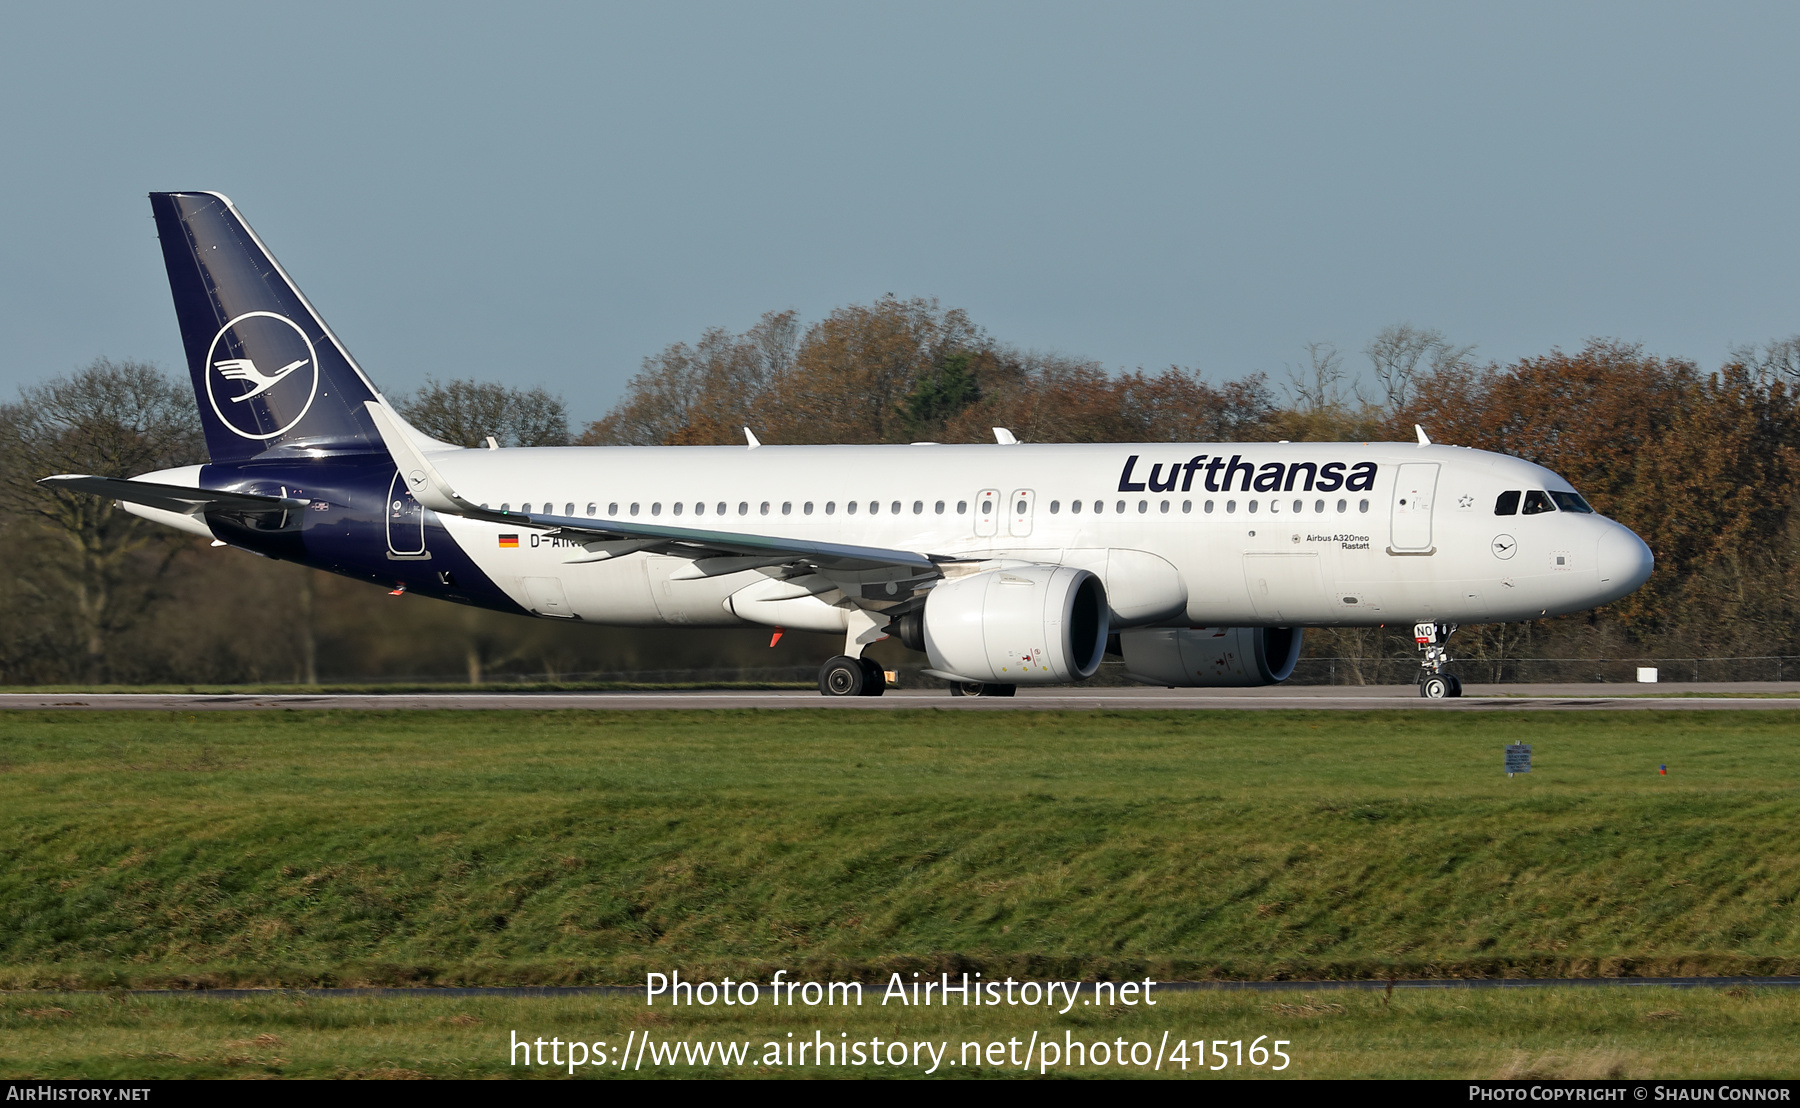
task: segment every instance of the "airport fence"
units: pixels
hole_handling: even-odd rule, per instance
[[[1489,684],[1608,683],[1638,683],[1640,669],[1656,669],[1658,682],[1765,682],[1800,681],[1800,656],[1667,657],[1655,658],[1477,658],[1457,657],[1452,640],[1449,670],[1467,682]],[[1302,657],[1288,682],[1307,685],[1408,684],[1416,680],[1420,668],[1417,655],[1373,658]]]
[[[1761,682],[1800,681],[1800,656],[1768,656],[1625,658],[1456,658],[1448,669],[1470,684],[1637,683],[1639,668],[1656,668],[1660,682]],[[528,686],[543,688],[580,686],[767,687],[811,686],[817,678],[817,664],[800,665],[550,672],[541,669],[495,670],[484,675],[483,685]],[[1370,658],[1302,657],[1288,683],[1302,685],[1401,685],[1414,683],[1420,670],[1417,656],[1396,654]],[[356,683],[377,686],[462,685],[449,674],[383,677]],[[1116,658],[1109,658],[1090,684],[1109,687],[1134,684]],[[920,665],[902,665],[897,672],[900,688],[937,687],[942,683],[922,673]]]

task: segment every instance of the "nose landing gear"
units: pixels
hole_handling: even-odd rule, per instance
[[[1445,666],[1450,660],[1446,643],[1456,629],[1456,625],[1423,622],[1415,625],[1415,642],[1423,654],[1418,684],[1421,697],[1435,699],[1461,697],[1463,684],[1457,676],[1443,672]]]

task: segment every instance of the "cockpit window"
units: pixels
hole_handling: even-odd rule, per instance
[[[1525,491],[1522,515],[1529,515],[1553,512],[1555,509],[1547,492],[1536,490]]]
[[[1500,493],[1497,497],[1494,514],[1498,516],[1509,516],[1517,514],[1521,495],[1519,490],[1510,490]]]
[[[1568,512],[1590,514],[1594,511],[1579,494],[1573,492],[1551,491],[1549,495],[1561,511]]]

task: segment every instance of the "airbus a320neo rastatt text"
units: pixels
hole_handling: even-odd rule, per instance
[[[1636,534],[1599,514],[1557,473],[1509,456],[1429,443],[1354,443],[1022,444],[1001,428],[993,445],[763,446],[747,430],[745,447],[474,448],[437,441],[405,423],[225,197],[213,192],[152,193],[152,205],[211,462],[124,479],[62,474],[44,481],[111,497],[135,514],[238,548],[429,597],[547,619],[696,629],[755,625],[841,634],[844,652],[822,664],[818,688],[828,696],[880,695],[886,682],[864,648],[890,635],[928,660],[927,671],[961,695],[1010,695],[1017,687],[1082,682],[1113,652],[1136,680],[1167,686],[1257,686],[1286,680],[1298,659],[1304,628],[1412,623],[1423,654],[1418,687],[1429,698],[1459,694],[1444,642],[1457,625],[1526,619],[1584,610],[1628,595],[1651,575],[1653,556]]]

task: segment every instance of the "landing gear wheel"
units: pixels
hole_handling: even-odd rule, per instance
[[[1431,675],[1422,679],[1420,683],[1420,695],[1425,698],[1432,699],[1439,699],[1452,696],[1450,678],[1440,675]]]
[[[1447,679],[1450,684],[1450,690],[1448,695],[1453,698],[1460,698],[1463,694],[1463,688],[1462,683],[1459,677],[1454,675],[1447,675]]]
[[[1017,686],[1010,684],[991,684],[976,682],[958,682],[951,685],[951,696],[987,697],[1010,697],[1015,695]]]
[[[862,660],[843,655],[830,658],[819,670],[818,685],[820,694],[831,697],[850,697],[864,695],[868,678]]]
[[[864,656],[860,659],[865,675],[865,683],[861,695],[877,697],[883,695],[886,689],[886,675],[883,666],[879,663]]]

